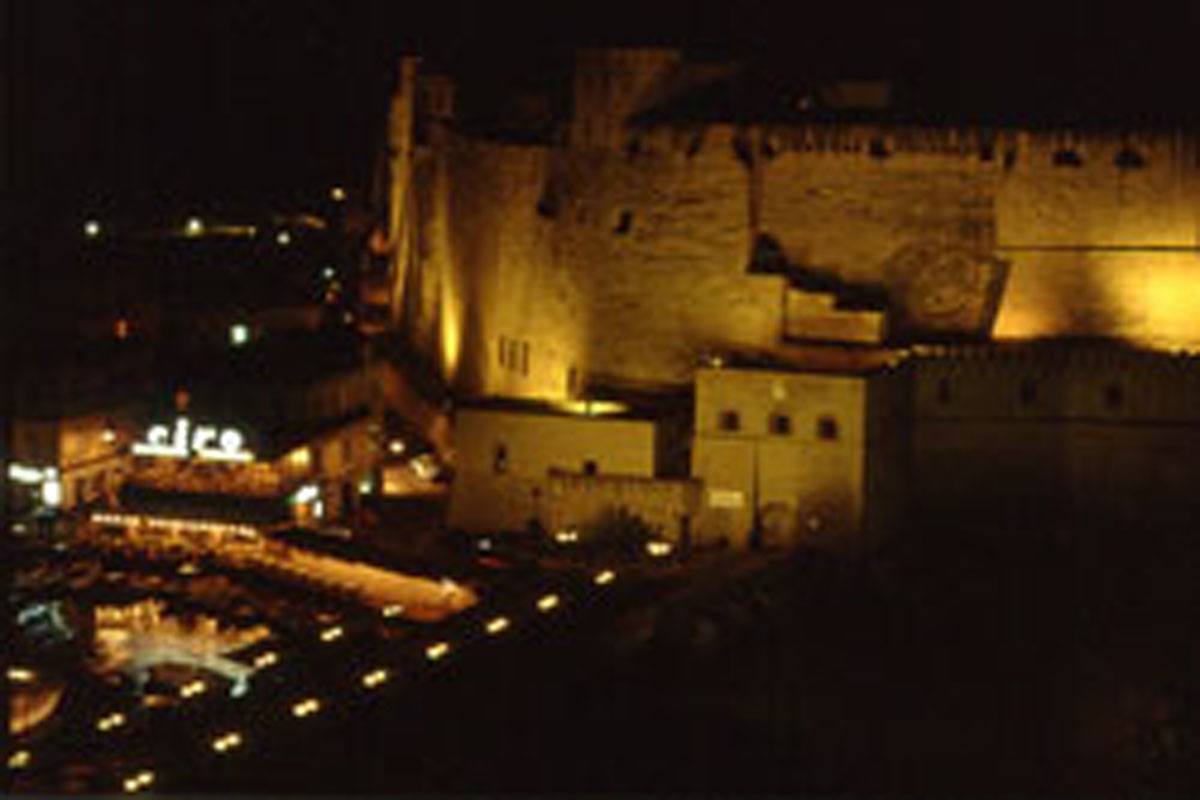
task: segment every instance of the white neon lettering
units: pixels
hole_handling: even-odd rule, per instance
[[[197,426],[194,434],[192,438],[192,448],[198,452],[205,450],[209,443],[217,438],[217,429],[212,426]]]
[[[188,447],[188,440],[189,420],[185,417],[181,417],[176,420],[174,438],[172,443],[175,448],[186,451]]]
[[[231,429],[227,429],[221,433],[219,442],[221,449],[229,453],[234,453],[241,450],[244,443],[243,437],[237,430]]]
[[[203,459],[238,462],[254,461],[254,454],[244,448],[245,438],[237,429],[218,430],[215,426],[205,425],[192,427],[189,419],[181,417],[175,421],[173,429],[161,424],[152,425],[147,432],[145,441],[132,444],[132,452],[137,455],[184,458],[194,455]]]

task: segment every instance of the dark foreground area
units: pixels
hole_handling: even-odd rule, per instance
[[[345,719],[326,721],[254,758],[202,777],[198,788],[227,791],[334,792],[810,792],[1024,791],[1108,793],[1135,791],[1191,792],[1200,787],[1197,728],[1200,673],[1194,635],[1200,611],[1195,583],[1196,548],[1184,541],[1115,541],[1021,547],[961,546],[894,554],[885,563],[859,564],[810,553],[770,562],[734,580],[627,590],[624,599],[596,606],[550,627],[430,672],[394,696]]]

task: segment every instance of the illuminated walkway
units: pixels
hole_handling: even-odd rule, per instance
[[[473,606],[478,600],[471,590],[446,579],[438,580],[413,576],[363,563],[350,561],[268,540],[250,526],[203,523],[195,527],[206,536],[200,542],[177,534],[186,522],[152,521],[151,527],[166,530],[166,540],[159,534],[146,536],[146,518],[122,514],[95,514],[92,521],[107,525],[119,525],[125,528],[123,537],[116,541],[100,536],[88,536],[95,543],[114,548],[133,547],[154,552],[168,543],[194,551],[196,555],[210,556],[240,568],[258,570],[321,589],[355,597],[360,603],[380,609],[397,608],[402,616],[424,622],[438,621]]]

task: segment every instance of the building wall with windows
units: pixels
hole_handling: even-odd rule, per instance
[[[726,538],[734,547],[808,544],[857,546],[866,506],[868,379],[862,376],[806,374],[774,369],[703,369],[697,373],[692,475],[703,483],[702,506],[697,524],[697,537],[700,541]]]
[[[109,414],[87,413],[67,415],[52,419],[18,418],[13,422],[13,463],[43,470],[55,469],[60,487],[58,505],[67,510],[83,504],[108,501],[130,471],[132,462],[128,452],[132,429],[127,412],[115,410]]]
[[[913,377],[912,464],[914,519],[966,531],[990,527],[1012,535],[1104,529],[1132,531],[1169,526],[1188,526],[1200,509],[1194,487],[1200,479],[1200,368],[1196,358],[1100,345],[1048,345],[1015,348],[971,347],[937,349],[919,354],[904,367]]]
[[[561,473],[653,479],[656,473],[656,428],[652,421],[611,417],[570,415],[537,410],[505,410],[461,408],[455,420],[457,447],[456,474],[450,498],[449,525],[472,533],[524,529],[535,519],[545,525],[549,518],[551,474]]]

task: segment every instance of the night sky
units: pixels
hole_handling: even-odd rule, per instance
[[[1200,67],[1190,55],[1200,10],[1161,11],[1143,4],[1080,2],[1033,4],[930,3],[760,2],[713,3],[652,0],[507,2],[448,0],[424,3],[249,0],[207,2],[127,0],[17,0],[9,3],[5,33],[9,99],[6,117],[17,122],[9,150],[27,220],[208,205],[296,206],[335,183],[363,184],[370,173],[381,139],[386,96],[396,55],[404,49],[421,50],[438,67],[500,87],[512,76],[544,77],[575,43],[671,41],[706,54],[750,55],[786,73],[883,77],[920,88],[913,96],[946,108],[994,106],[1164,113],[1192,111]]]

